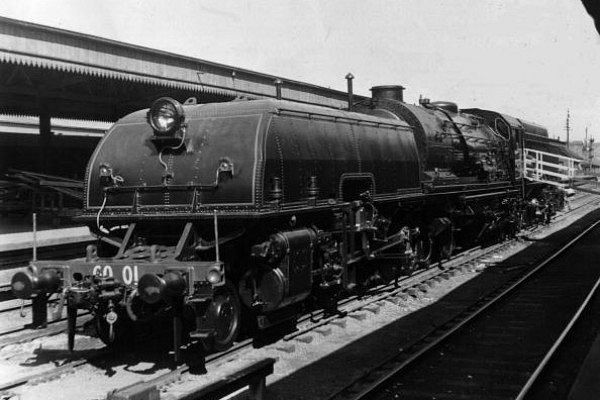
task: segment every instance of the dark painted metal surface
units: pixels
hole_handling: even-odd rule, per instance
[[[135,216],[151,213],[187,210],[194,212],[203,206],[219,206],[258,210],[274,201],[294,207],[293,203],[311,199],[315,202],[343,198],[343,177],[368,177],[372,196],[397,194],[400,189],[419,189],[419,161],[412,132],[404,123],[358,114],[269,100],[237,102],[221,104],[186,106],[187,124],[182,147],[175,143],[162,146],[152,141],[153,133],[145,118],[145,112],[137,112],[117,123],[100,143],[89,164],[86,185],[86,213],[94,216],[101,208],[103,216],[114,214]],[[229,179],[218,179],[218,170],[222,160],[228,160],[233,166]],[[100,177],[102,165],[110,169],[110,179],[115,182],[104,187]],[[280,185],[278,195],[273,195],[273,185]]]
[[[510,143],[478,120],[468,115],[454,112],[457,108],[454,103],[445,102],[423,103],[423,106],[412,105],[388,98],[374,98],[369,107],[360,106],[356,108],[365,113],[381,115],[382,110],[386,110],[398,116],[413,127],[423,169],[427,176],[424,180],[432,180],[438,185],[445,182],[486,181],[506,181],[512,179]]]

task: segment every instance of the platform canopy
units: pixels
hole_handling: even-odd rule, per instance
[[[190,97],[197,97],[199,102],[227,101],[239,97],[255,98],[275,97],[277,92],[276,81],[281,81],[281,95],[283,99],[338,108],[346,107],[347,93],[279,77],[133,45],[93,36],[0,17],[0,114],[35,115],[64,118],[114,121],[131,111],[148,107],[155,98],[167,95],[182,101]],[[348,71],[340,71],[340,77]]]

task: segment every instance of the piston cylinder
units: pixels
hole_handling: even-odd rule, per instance
[[[316,243],[316,233],[311,229],[301,229],[293,231],[282,232],[272,235],[268,241],[253,247],[252,255],[261,260],[265,264],[263,268],[253,271],[249,271],[240,283],[240,294],[243,302],[249,307],[260,304],[262,312],[270,312],[303,300],[309,295],[312,287],[312,277],[313,249]]]

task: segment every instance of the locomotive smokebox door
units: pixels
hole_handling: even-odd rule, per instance
[[[240,292],[243,302],[248,306],[263,312],[273,311],[303,300],[310,294],[312,284],[313,249],[316,242],[316,233],[310,229],[302,229],[293,231],[281,232],[271,236],[269,241],[252,247],[252,254],[261,265],[258,269],[248,272],[245,277],[240,283]]]

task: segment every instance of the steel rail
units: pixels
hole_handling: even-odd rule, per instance
[[[369,304],[400,292],[425,281],[434,275],[443,273],[448,271],[434,271],[439,268],[436,263],[427,269],[406,277],[400,281],[398,286],[393,283],[376,287],[367,292],[364,296],[373,296],[375,300],[365,300],[355,296],[345,299],[339,304],[350,308],[345,311],[348,313],[360,310]],[[0,385],[0,391],[23,385],[41,378],[45,373],[49,376],[54,376],[68,370],[72,370],[86,363],[90,360],[77,360],[63,365],[60,369],[21,377],[13,381]],[[220,361],[239,353],[251,347],[254,339],[250,338],[236,343],[230,348],[218,353],[209,354],[202,359],[205,367],[210,366],[218,367]],[[299,324],[304,325],[300,330],[281,339],[287,341],[295,337],[309,332],[339,317],[335,316],[325,318],[314,323],[310,322],[316,317],[324,315],[324,311],[320,310],[316,313],[306,314],[299,319]],[[0,340],[0,347],[32,340],[46,336],[54,336],[67,331],[65,326],[54,326],[43,330],[37,330],[14,339]],[[170,371],[151,380],[154,384],[159,385],[177,380],[182,375],[188,373],[193,365],[183,364]],[[454,256],[450,261],[456,261],[467,256],[479,248],[473,248]],[[27,330],[24,328],[0,333],[0,337]],[[103,351],[93,355],[94,360],[109,353],[108,348]],[[48,322],[54,324],[67,320],[63,318]]]
[[[600,223],[598,221],[531,271],[508,289],[483,307],[477,312],[461,322],[442,337],[435,340],[426,348],[416,353],[409,359],[404,362],[401,366],[375,382],[377,386],[391,377],[400,370],[430,349],[436,346],[457,330],[507,294],[564,251],[571,246]],[[405,278],[400,282],[405,284],[397,288],[393,283],[377,287],[368,292],[367,295],[372,295],[373,299],[366,301],[355,296],[347,299],[343,306],[359,300],[363,302],[347,311],[351,312],[358,311],[367,305],[382,300],[386,297],[397,295],[404,290],[418,285],[432,278],[425,275],[439,267],[435,265],[425,270]],[[218,366],[219,361],[244,350],[252,346],[252,338],[237,343],[229,349],[219,353],[210,354],[204,358],[204,365]],[[158,384],[171,382],[189,371],[190,365],[181,365],[175,369],[151,380]],[[515,240],[511,240],[487,248],[483,254],[477,254],[470,259],[463,260],[461,264],[445,270],[440,270],[438,275],[453,269],[460,269],[462,265],[472,262],[487,256],[503,246],[511,244]],[[311,331],[337,317],[326,318],[291,335],[286,336],[283,340],[288,340],[292,338]],[[32,380],[37,379],[40,374],[35,374],[29,377],[23,377],[0,387],[1,390],[25,384]],[[73,369],[88,362],[90,360],[75,360],[59,370]],[[459,254],[450,260],[455,262],[460,259],[479,249],[473,248]],[[302,317],[300,321],[309,321],[314,318],[316,314],[308,315]],[[91,358],[95,359],[109,353],[100,351]],[[333,399],[343,392],[346,388],[332,396]],[[360,397],[368,396],[370,390]],[[576,207],[580,208],[592,202]],[[600,279],[595,286],[596,287],[600,284]],[[52,332],[51,335],[61,332]],[[413,281],[417,283],[406,284]],[[323,314],[322,310],[317,316]]]
[[[88,358],[68,361],[65,363],[50,370],[37,373],[30,375],[23,376],[12,381],[4,383],[0,385],[0,393],[2,393],[13,388],[24,385],[30,382],[34,382],[42,380],[48,380],[61,375],[76,368],[86,364],[91,360],[95,360],[109,353],[108,349],[100,349],[91,354]]]
[[[552,346],[538,366],[521,390],[515,400],[523,400],[537,380],[559,347],[560,347],[564,340],[571,331],[573,327],[579,319],[581,315],[588,306],[591,300],[595,295],[600,284],[600,278],[599,278],[573,317]]]
[[[296,331],[285,336],[283,340],[288,341],[312,331],[337,319],[345,317],[349,313],[360,311],[372,304],[398,295],[412,288],[416,288],[428,281],[433,280],[445,274],[460,270],[463,265],[485,257],[512,243],[512,241],[508,241],[491,246],[487,248],[480,254],[471,254],[481,249],[479,246],[466,250],[456,255],[445,261],[446,263],[451,262],[460,264],[441,269],[438,262],[425,269],[403,277],[396,283],[392,282],[375,287],[366,292],[362,297],[355,295],[342,300],[337,304],[341,309],[339,314],[326,316],[324,310],[319,310],[315,312],[306,314],[298,320],[298,325],[305,325]],[[315,321],[317,317],[323,317],[319,320]],[[471,258],[466,258],[470,255],[474,256]]]
[[[403,291],[415,286],[440,274],[447,273],[449,270],[438,270],[438,263],[429,268],[404,278],[397,287],[394,283],[378,286],[364,295],[374,297],[366,301],[358,296],[353,296],[344,300],[341,305],[346,307],[346,313],[359,311],[368,305],[381,300],[386,297],[393,296]],[[236,344],[230,348],[224,351],[207,355],[204,359],[204,367],[218,368],[220,361],[226,361],[234,355],[239,355],[245,350],[252,347],[253,339],[249,338]],[[281,341],[289,341],[296,337],[310,332],[340,317],[339,315],[324,318],[314,323],[310,321],[315,318],[315,313],[311,314],[306,314],[300,318],[298,324],[302,325],[298,331],[283,337]],[[153,385],[159,387],[181,379],[182,375],[187,374],[194,365],[183,364],[170,371],[149,380],[144,384]],[[473,257],[466,260],[460,260],[481,249],[477,247],[467,250],[453,257],[451,261],[463,263],[454,268],[459,269],[461,265],[486,256],[501,247],[508,244],[504,242],[490,247],[482,254],[477,254]],[[323,316],[324,312],[320,309],[316,316]]]
[[[600,221],[597,221],[587,228],[566,244],[543,261],[537,266],[507,288],[473,312],[445,331],[443,335],[433,338],[426,336],[410,347],[414,347],[427,341],[427,343],[391,369],[386,368],[387,371],[381,376],[374,379],[370,380],[368,385],[357,391],[351,389],[358,381],[353,382],[329,397],[330,400],[340,398],[344,398],[343,393],[347,391],[357,393],[352,396],[354,400],[371,398],[373,392],[390,380],[400,372],[445,341],[451,336],[491,307],[495,305],[506,297],[536,274],[548,264],[574,245],[591,231],[600,225]],[[406,354],[410,348],[402,351],[399,355]],[[389,363],[389,360],[380,366],[380,368]]]

